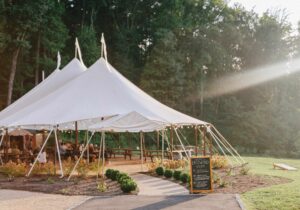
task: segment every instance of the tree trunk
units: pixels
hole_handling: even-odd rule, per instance
[[[13,87],[15,78],[17,64],[18,56],[20,51],[20,47],[19,47],[13,52],[12,63],[10,70],[10,73],[8,85],[8,92],[7,101],[7,105],[10,105],[12,100]]]
[[[41,37],[40,32],[39,32],[37,40],[36,56],[35,74],[35,86],[38,85],[39,81],[39,71],[40,55],[40,41]]]

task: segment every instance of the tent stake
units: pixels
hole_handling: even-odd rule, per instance
[[[29,177],[34,167],[37,162],[37,161],[43,150],[46,144],[50,137],[50,136],[54,129],[52,129],[49,133],[45,141],[44,140],[44,145],[43,143],[42,147],[39,152],[31,168],[30,169],[30,170],[27,174],[26,176]]]

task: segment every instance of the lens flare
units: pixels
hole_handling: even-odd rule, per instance
[[[233,93],[251,87],[285,76],[295,73],[300,71],[300,58],[287,62],[283,62],[271,65],[261,67],[236,73],[216,80],[210,83],[204,96],[206,98],[221,96],[227,94]]]

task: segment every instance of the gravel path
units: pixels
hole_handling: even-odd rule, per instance
[[[76,206],[80,204],[90,197],[84,196],[68,196],[60,195],[48,194],[33,192],[22,191],[12,190],[0,190],[0,209],[3,210],[64,210],[69,209]]]

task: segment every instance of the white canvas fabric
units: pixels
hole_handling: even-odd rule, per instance
[[[166,128],[167,124],[168,123],[160,122],[162,121],[151,120],[136,112],[130,112],[130,113],[113,117],[100,123],[93,125],[89,127],[89,130],[94,131],[100,131],[119,132],[148,132],[161,130]]]
[[[123,115],[132,112],[136,112],[150,120],[155,120],[166,123],[170,125],[190,125],[209,124],[179,112],[159,102],[144,92],[128,80],[102,58],[100,58],[85,72],[73,80],[30,106],[25,108],[10,124],[10,126],[17,126],[36,125],[51,126],[60,125],[60,127],[69,123],[74,126],[74,121],[80,121],[82,125],[89,127],[88,122],[94,118],[92,125],[98,120],[100,122],[105,118],[118,115]]]
[[[8,125],[21,117],[25,116],[23,110],[25,110],[27,107],[44,98],[49,94],[78,76],[86,70],[86,67],[76,58],[75,58],[70,62],[61,70],[57,69],[52,73],[43,81],[22,97],[9,106],[0,113],[0,127],[7,127]]]

